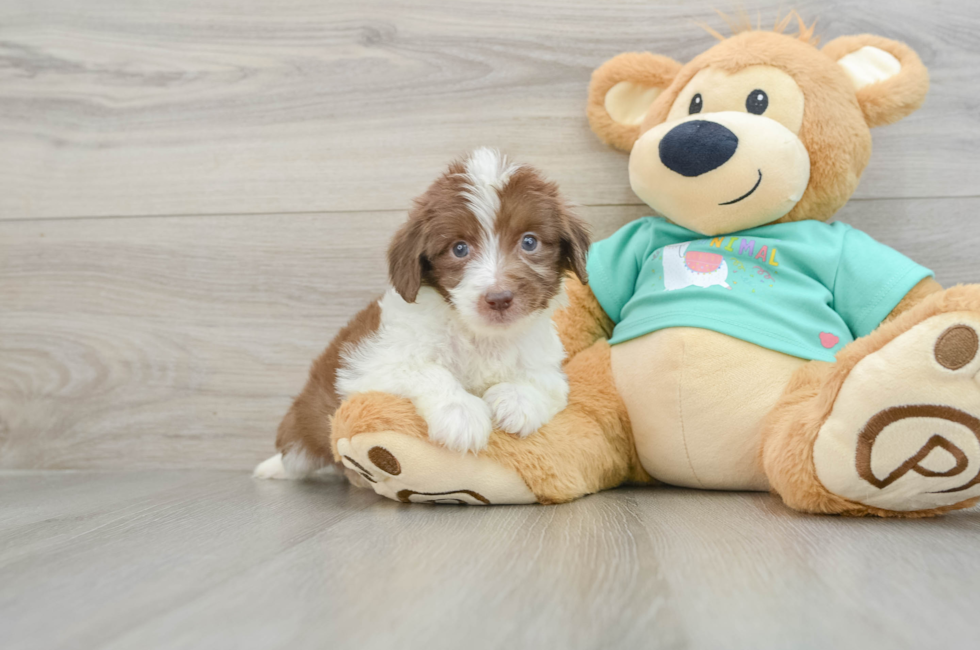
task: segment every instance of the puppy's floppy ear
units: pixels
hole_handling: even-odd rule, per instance
[[[668,87],[682,66],[670,58],[646,52],[631,52],[618,55],[603,64],[593,72],[589,87],[587,113],[591,128],[602,141],[624,151],[630,151],[640,134],[640,125],[657,96]]]
[[[414,303],[422,282],[424,259],[424,234],[419,213],[425,207],[417,203],[410,215],[408,221],[398,230],[389,247],[387,256],[389,269],[389,276],[392,286],[406,302]]]
[[[567,270],[572,270],[584,285],[588,283],[588,277],[586,267],[587,257],[590,246],[590,230],[588,224],[576,215],[566,206],[561,207],[561,222],[562,226],[561,245],[562,265]]]
[[[895,122],[905,117],[920,107],[929,88],[929,77],[927,69],[913,50],[901,42],[871,35],[839,37],[829,43],[821,50],[842,68],[853,84],[859,104],[869,127],[881,126]]]

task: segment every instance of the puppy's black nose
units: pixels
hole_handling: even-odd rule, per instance
[[[510,291],[502,291],[500,292],[490,292],[485,295],[485,300],[492,309],[498,311],[505,311],[510,307],[513,301],[513,293]]]
[[[660,142],[659,153],[662,163],[669,169],[686,177],[696,177],[720,167],[734,155],[738,145],[738,138],[732,131],[719,123],[703,120],[694,120],[680,124],[669,131]]]

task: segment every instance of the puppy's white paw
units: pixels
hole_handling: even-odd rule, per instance
[[[428,424],[430,439],[441,444],[450,449],[463,452],[471,451],[478,452],[486,447],[492,430],[491,412],[487,404],[479,398],[464,392],[452,400],[436,405],[427,411],[425,418]]]
[[[532,385],[508,383],[500,383],[487,390],[483,398],[492,411],[495,424],[504,431],[525,437],[536,431],[552,417],[548,397]]]

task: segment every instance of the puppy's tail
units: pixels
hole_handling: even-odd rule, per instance
[[[343,466],[334,461],[330,448],[331,417],[337,406],[337,400],[332,390],[323,390],[316,380],[316,363],[306,388],[295,400],[279,426],[276,441],[277,454],[259,464],[252,473],[255,478],[272,479],[303,479],[322,474],[343,475]]]
[[[332,418],[341,401],[336,389],[337,373],[344,363],[342,350],[357,346],[360,341],[378,330],[380,326],[381,309],[378,301],[374,301],[354,317],[337,335],[326,349],[312,364],[307,383],[279,425],[276,441],[277,454],[256,467],[254,474],[257,478],[305,478],[327,474],[348,475],[356,485],[364,482],[352,472],[345,472],[344,466],[335,459],[331,447]]]

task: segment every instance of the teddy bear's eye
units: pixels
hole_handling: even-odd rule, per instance
[[[689,110],[689,114],[693,114],[700,113],[703,107],[703,101],[702,97],[700,93],[695,94],[690,103]]]
[[[748,96],[746,100],[746,108],[749,113],[760,115],[766,111],[769,102],[767,94],[762,89],[754,89]]]

